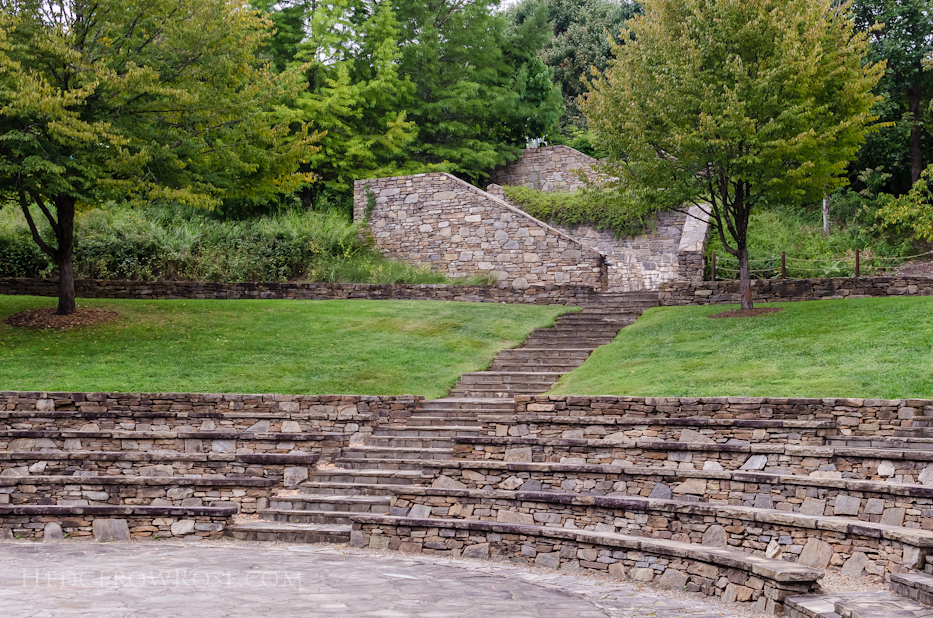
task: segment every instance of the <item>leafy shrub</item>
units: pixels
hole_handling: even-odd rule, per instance
[[[236,221],[225,221],[205,212],[181,208],[149,206],[135,209],[118,204],[81,212],[76,221],[75,273],[80,278],[153,280],[248,281],[303,281],[385,283],[492,283],[488,277],[449,280],[441,274],[386,259],[375,249],[357,224],[350,223],[338,208],[324,211],[285,211],[275,215]],[[51,272],[52,264],[33,242],[21,213],[9,206],[0,211],[0,276],[37,276]]]
[[[507,198],[533,217],[546,222],[572,228],[581,225],[587,225],[602,230],[611,230],[619,237],[640,234],[646,230],[653,218],[653,212],[647,209],[639,210],[623,198],[611,193],[591,188],[585,188],[572,193],[545,192],[520,186],[504,186],[503,190]]]

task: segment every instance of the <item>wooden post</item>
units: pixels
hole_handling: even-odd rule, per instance
[[[860,277],[860,253],[858,249],[856,249],[855,252],[855,276],[856,278]]]
[[[716,280],[716,253],[711,251],[711,280],[714,281]]]
[[[782,251],[781,260],[781,279],[786,279],[786,252]]]

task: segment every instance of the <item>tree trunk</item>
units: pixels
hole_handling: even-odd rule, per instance
[[[911,88],[909,95],[909,110],[913,119],[911,130],[910,160],[911,162],[911,184],[916,183],[920,178],[923,168],[921,141],[921,84],[919,80]]]
[[[741,243],[738,248],[739,249],[740,283],[741,305],[741,310],[749,310],[753,308],[751,285],[751,277],[748,252],[746,243]]]
[[[823,232],[826,236],[830,235],[830,205],[829,196],[824,193],[822,205],[823,223]]]
[[[74,225],[75,211],[75,199],[69,196],[60,196],[54,200],[58,217],[58,227],[56,234],[58,245],[56,260],[59,272],[59,300],[57,314],[62,315],[70,315],[76,312],[73,258]]]

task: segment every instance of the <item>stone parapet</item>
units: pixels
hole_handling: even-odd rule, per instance
[[[256,282],[233,283],[194,281],[146,281],[77,279],[75,285],[77,298],[147,299],[156,300],[179,299],[278,299],[301,300],[433,300],[467,302],[497,302],[546,305],[555,304],[574,305],[584,303],[596,293],[595,287],[584,285],[534,285],[522,289],[489,285],[294,283]],[[38,278],[0,278],[0,295],[26,295],[50,297],[58,297],[58,280]]]

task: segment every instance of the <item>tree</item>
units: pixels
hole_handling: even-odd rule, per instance
[[[767,199],[795,202],[819,199],[824,191],[845,182],[840,176],[874,120],[869,110],[878,98],[870,92],[882,75],[883,64],[864,63],[868,37],[854,31],[847,5],[835,6],[824,0],[649,0],[643,3],[645,14],[630,21],[631,35],[614,50],[616,55],[608,70],[594,82],[583,106],[598,146],[610,154],[601,169],[609,187],[630,200],[633,209],[679,208],[694,203],[710,214],[710,224],[728,252],[739,260],[742,309],[752,308],[747,235],[750,211]]]
[[[312,140],[293,111],[280,104],[304,87],[296,81],[277,77],[255,57],[267,26],[257,12],[237,0],[0,0],[0,190],[17,196],[35,242],[56,261],[59,277],[59,315],[75,312],[73,263],[75,210],[109,199],[166,200],[210,209],[229,197],[250,198],[290,191],[310,178],[295,170],[313,151]],[[55,240],[44,237],[33,215],[35,208],[47,220]]]
[[[933,93],[933,73],[924,71],[923,61],[933,56],[933,0],[856,0],[851,10],[858,30],[870,32],[871,42],[868,52],[869,61],[886,63],[885,73],[877,88],[877,93],[885,97],[884,103],[876,110],[880,117],[891,124],[870,138],[866,149],[860,156],[859,167],[853,173],[869,167],[883,166],[888,170],[909,172],[909,185],[906,178],[895,178],[896,186],[908,186],[916,182],[924,168],[924,150],[929,150],[929,133],[926,129],[924,118],[929,112],[925,104]]]
[[[507,32],[507,21],[503,15],[494,11],[496,0],[396,0],[395,7],[399,25],[400,75],[409,77],[415,86],[415,93],[406,103],[409,118],[418,128],[418,137],[405,148],[405,156],[426,168],[452,172],[473,180],[480,178],[491,168],[516,158],[528,139],[542,137],[554,127],[563,110],[559,87],[554,84],[552,70],[535,57],[550,33],[544,16],[527,22],[517,29]]]
[[[554,69],[556,82],[561,86],[566,110],[561,123],[565,134],[586,131],[585,117],[579,111],[578,100],[586,90],[586,82],[593,67],[600,71],[605,71],[612,56],[610,42],[619,41],[626,22],[641,10],[640,5],[632,0],[525,0],[509,8],[507,14],[513,28],[537,18],[538,13],[543,11],[552,29],[551,37],[544,45],[539,54],[544,63]]]

